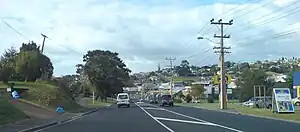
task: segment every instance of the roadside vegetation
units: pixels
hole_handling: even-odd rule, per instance
[[[12,102],[9,102],[8,97],[6,97],[0,96],[0,126],[5,124],[17,121],[28,118],[23,112],[13,106]]]
[[[105,106],[111,103],[107,101],[107,97],[114,97],[116,93],[121,92],[123,86],[131,86],[134,84],[130,80],[129,75],[130,71],[119,57],[117,53],[109,51],[97,50],[88,51],[87,54],[83,55],[83,63],[76,65],[76,73],[59,77],[54,77],[53,72],[54,68],[51,59],[46,55],[41,52],[40,48],[36,43],[31,41],[31,42],[22,44],[20,48],[10,47],[0,56],[0,93],[10,97],[1,99],[2,102],[8,101],[12,98],[10,93],[6,92],[6,88],[11,87],[12,83],[14,89],[21,94],[21,100],[42,106],[43,107],[54,110],[59,106],[64,108],[66,112],[82,112],[89,109],[76,103],[82,98],[90,98],[93,92],[96,94],[96,103],[92,106]],[[1,113],[9,112],[13,106],[6,103],[0,103]],[[17,118],[10,120],[9,118],[14,116],[7,114],[3,118],[2,122],[12,122],[19,119]],[[22,114],[16,114],[17,116]]]
[[[285,114],[271,113],[273,112],[269,109],[252,108],[243,106],[241,104],[235,103],[229,103],[227,104],[228,108],[226,111],[237,112],[243,114],[247,114],[266,117],[270,117],[284,119],[291,120],[300,121],[300,110],[296,110],[294,114]],[[178,103],[175,105],[183,106],[187,106],[198,107],[207,109],[212,110],[220,110],[220,104],[218,103],[182,103],[178,104]]]

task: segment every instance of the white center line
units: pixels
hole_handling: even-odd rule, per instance
[[[171,129],[161,122],[153,117],[152,115],[145,110],[143,109],[145,108],[143,108],[136,103],[134,103],[148,115],[158,123],[169,131],[171,132],[175,132],[175,131]]]
[[[166,111],[167,111],[174,114],[188,118],[199,121],[207,123],[209,123],[214,126],[227,129],[232,131],[239,132],[244,132],[241,130],[237,130],[239,129],[232,128],[218,124],[210,122],[203,120],[193,117],[186,115],[176,112],[166,109],[162,108],[163,109]],[[159,106],[152,105],[152,106],[157,107]]]
[[[205,122],[192,121],[184,120],[176,119],[168,118],[154,117],[155,118],[159,120],[171,121],[178,122],[189,123],[194,124],[209,125],[214,126],[214,124]]]
[[[147,107],[142,107],[145,109],[158,110],[164,110],[166,109],[159,108]]]

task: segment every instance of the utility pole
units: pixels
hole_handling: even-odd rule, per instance
[[[227,53],[231,53],[227,51],[224,50],[226,49],[230,49],[230,47],[224,47],[224,38],[230,38],[230,35],[224,35],[223,26],[226,25],[232,25],[233,20],[231,20],[228,22],[222,22],[222,20],[221,18],[218,22],[214,22],[214,18],[213,20],[212,18],[211,23],[212,24],[220,25],[221,27],[221,35],[219,36],[215,34],[214,37],[217,38],[221,38],[221,40],[220,47],[214,47],[214,49],[219,49],[219,51],[214,52],[216,53],[220,53],[221,73],[220,96],[220,109],[226,109],[227,107],[227,97],[226,82],[225,77],[226,73],[224,63],[224,54]]]
[[[174,76],[173,71],[173,61],[177,59],[175,58],[173,58],[169,57],[171,58],[166,58],[166,60],[169,60],[171,69],[171,85],[170,92],[171,96],[172,94],[173,90],[172,92],[173,86],[173,74]]]
[[[43,36],[43,40],[41,52],[42,54],[44,50],[45,39],[49,37],[45,36],[47,35],[41,34]]]

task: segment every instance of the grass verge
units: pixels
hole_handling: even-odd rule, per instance
[[[272,113],[273,112],[269,109],[265,109],[253,108],[245,107],[239,104],[229,103],[228,104],[228,110],[230,111],[239,112],[243,114],[247,114],[259,116],[264,116],[268,117],[284,119],[289,120],[300,121],[300,110],[296,110],[295,113],[288,114],[284,114]],[[185,106],[196,106],[212,110],[219,110],[220,107],[218,103],[182,103],[183,104],[178,104],[176,105]]]
[[[93,104],[93,100],[92,99],[88,99],[88,107],[90,108],[94,108],[105,107],[110,105],[113,104],[113,101],[109,100],[107,102],[99,100],[95,100]]]
[[[8,103],[8,99],[3,97],[0,97],[0,125],[4,125],[10,123],[24,119],[28,118],[27,117],[23,112],[16,108],[9,102]]]

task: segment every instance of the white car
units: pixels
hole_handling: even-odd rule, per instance
[[[125,106],[130,107],[130,102],[129,95],[126,93],[119,93],[117,96],[117,104],[119,109],[121,106]]]
[[[295,106],[300,106],[300,97],[298,97],[293,99],[292,98],[292,102],[293,102]]]

